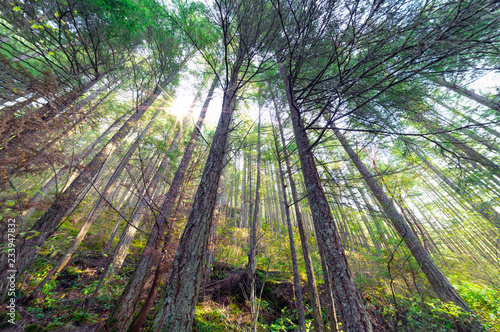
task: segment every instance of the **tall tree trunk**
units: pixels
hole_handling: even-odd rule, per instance
[[[372,229],[366,216],[362,210],[361,206],[359,202],[355,196],[353,191],[350,186],[346,186],[347,189],[355,204],[358,211],[361,215],[361,218],[368,232],[374,246],[376,250],[381,250],[380,244],[379,243],[377,239],[376,239]]]
[[[194,310],[198,299],[204,255],[207,247],[209,234],[213,225],[212,220],[213,211],[215,207],[220,176],[225,165],[226,155],[228,147],[230,128],[236,100],[236,91],[238,87],[238,73],[241,62],[237,60],[231,72],[229,83],[224,91],[221,114],[206,163],[187,223],[181,238],[166,285],[164,299],[159,309],[153,326],[153,330],[173,332],[190,331],[194,320]],[[238,52],[237,59],[242,59],[242,48]]]
[[[275,146],[278,163],[278,173],[282,190],[282,197],[285,208],[285,214],[290,248],[292,261],[292,265],[294,285],[295,300],[297,309],[299,332],[306,332],[303,298],[298,267],[297,256],[295,246],[293,231],[290,215],[289,207],[287,199],[286,185],[284,179],[284,173],[281,166],[281,158],[278,143],[278,139],[276,133],[274,133]]]
[[[356,286],[343,248],[341,243],[327,199],[324,193],[306,132],[300,116],[299,109],[295,102],[292,90],[281,63],[279,63],[280,69],[282,75],[291,115],[295,138],[300,159],[309,202],[317,235],[318,245],[323,247],[325,259],[329,270],[329,275],[335,300],[338,304],[338,311],[344,328],[350,332],[372,331],[372,327],[362,299]]]
[[[325,331],[325,327],[322,315],[321,306],[311,257],[308,240],[304,227],[304,223],[298,202],[299,202],[298,194],[295,181],[292,175],[292,169],[287,147],[280,115],[278,113],[277,104],[273,95],[273,99],[276,115],[282,146],[284,150],[284,155],[286,170],[292,194],[292,198],[294,205],[298,228],[301,241],[304,260],[308,283],[309,293],[311,298],[309,303],[313,310],[314,322],[316,331],[320,332]]]
[[[238,203],[239,185],[240,173],[238,170],[237,172],[236,163],[237,158],[235,157],[234,161],[235,167],[234,166],[235,176],[235,180],[234,201],[232,217],[233,218],[234,226],[236,229],[238,226],[238,222],[237,224],[238,218],[238,207]]]
[[[231,222],[231,212],[233,197],[234,183],[234,179],[235,171],[234,173],[235,168],[235,164],[233,162],[233,169],[232,176],[227,176],[230,181],[230,185],[229,192],[227,196],[226,203],[224,209],[224,217],[226,221]]]
[[[116,329],[119,331],[126,331],[131,323],[138,304],[139,298],[151,269],[157,263],[161,257],[159,250],[161,241],[163,241],[165,232],[186,172],[199,136],[204,119],[210,102],[217,83],[217,77],[213,81],[192,134],[181,161],[175,174],[155,222],[153,228],[136,267],[133,276],[127,285],[118,303],[108,321],[111,329]]]
[[[240,228],[244,227],[244,220],[246,216],[246,189],[247,191],[246,182],[246,177],[247,179],[246,172],[247,168],[246,167],[247,162],[246,164],[247,157],[246,159],[246,155],[243,151],[243,173],[242,178],[241,199],[240,210],[238,226]]]
[[[500,112],[500,103],[499,103],[477,94],[472,91],[465,88],[452,83],[446,81],[440,77],[433,77],[433,81],[459,94],[477,102],[477,103],[481,104],[498,112]]]
[[[134,204],[131,202],[133,201],[132,196],[132,192],[127,189],[128,188],[123,188],[119,197],[117,206],[117,210],[123,215],[129,204],[136,205],[138,201]],[[104,253],[108,254],[113,243],[113,241],[118,231],[119,227],[123,221],[121,218],[118,218],[111,232],[106,245],[101,249]]]
[[[244,228],[250,228],[250,223],[252,216],[253,199],[252,196],[252,151],[248,151],[248,168],[247,172],[248,188],[246,198],[247,196],[247,202],[245,216],[245,221]]]
[[[284,202],[283,201],[284,194],[280,185],[279,184],[280,173],[279,169],[273,167],[275,174],[274,174],[277,186],[277,198],[277,202],[279,205],[279,209],[281,212],[281,223],[284,225],[286,222],[286,214],[285,209],[286,211],[286,206]]]
[[[252,332],[257,330],[257,323],[258,315],[257,308],[258,308],[256,296],[256,268],[255,255],[257,244],[257,221],[259,214],[260,203],[261,165],[261,110],[259,107],[258,137],[257,148],[257,174],[255,194],[255,205],[253,215],[250,220],[250,246],[248,256],[248,267],[250,295],[251,328]]]
[[[20,242],[18,246],[17,261],[17,274],[19,278],[29,265],[33,263],[40,249],[44,243],[55,231],[58,225],[66,214],[69,208],[70,203],[75,201],[89,190],[104,164],[110,155],[129,133],[135,124],[143,115],[162,92],[165,87],[172,81],[177,74],[178,69],[167,77],[144,102],[136,108],[136,112],[126,121],[118,131],[83,170],[82,170],[78,176],[64,192],[58,196],[53,204],[49,209],[35,224]],[[7,261],[5,260],[1,266],[2,275],[0,277],[3,278],[7,270]]]
[[[473,197],[461,189],[443,174],[424,156],[415,148],[411,147],[411,150],[423,161],[425,165],[435,173],[438,177],[461,197],[472,206],[472,208],[476,211],[485,219],[496,227],[496,228],[500,229],[500,214],[495,210],[487,203],[478,201],[478,199]]]
[[[170,145],[168,150],[148,186],[141,196],[138,207],[130,218],[126,226],[114,251],[112,259],[109,265],[113,272],[119,271],[125,259],[131,244],[141,221],[147,212],[147,209],[155,205],[155,203],[160,197],[161,191],[157,189],[160,182],[163,177],[169,163],[171,154],[176,150],[181,137],[181,127],[177,131],[175,136]]]
[[[273,169],[271,165],[269,165],[269,175],[271,179],[271,183],[270,184],[272,191],[272,197],[271,202],[273,211],[272,216],[273,214],[273,220],[274,230],[276,234],[280,232],[280,227],[279,222],[280,218],[279,216],[280,212],[279,207],[279,198],[276,193],[275,182],[276,184],[276,179],[274,179],[275,173],[274,175]]]
[[[386,237],[386,233],[387,235],[391,231],[387,229],[385,224],[380,221],[381,217],[383,214],[376,210],[370,203],[368,199],[369,193],[365,194],[364,188],[356,187],[357,191],[359,192],[362,199],[364,203],[368,210],[372,220],[375,225],[377,234],[381,242],[387,250],[388,246],[388,241]],[[348,167],[349,174],[354,177],[354,172]]]
[[[22,212],[22,218],[25,223],[37,209],[36,205],[54,188],[56,187],[56,184],[62,180],[63,176],[71,170],[79,163],[85,160],[94,153],[95,149],[99,143],[103,141],[115,127],[121,123],[130,113],[126,112],[116,120],[97,138],[89,145],[85,148],[66,165],[59,170],[51,179],[44,184],[41,188],[30,200],[28,204],[30,207]]]
[[[492,172],[493,175],[500,177],[500,167],[494,162],[487,157],[480,153],[475,150],[460,140],[448,133],[440,133],[439,135],[446,139],[450,143],[457,149],[462,151],[471,162],[477,162],[486,169]],[[442,130],[422,115],[416,117],[417,121],[421,122],[425,124],[430,128],[438,132]]]
[[[431,257],[416,237],[409,227],[403,216],[397,211],[392,201],[386,196],[381,187],[354,151],[350,146],[345,138],[338,129],[334,129],[335,134],[374,195],[377,199],[394,226],[398,233],[404,240],[407,246],[414,257],[440,299],[446,302],[451,301],[465,310],[469,310],[468,306],[436,265]]]
[[[97,218],[102,210],[106,205],[112,203],[108,201],[112,188],[121,175],[137,148],[158,115],[161,111],[162,107],[161,107],[152,118],[146,127],[137,138],[134,143],[129,149],[124,157],[120,162],[118,166],[108,180],[103,191],[99,193],[99,197],[82,225],[80,230],[74,240],[58,262],[45,277],[41,283],[36,287],[41,290],[47,281],[56,277],[66,266],[83,241],[91,226]]]

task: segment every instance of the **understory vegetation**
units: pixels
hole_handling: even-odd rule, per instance
[[[419,271],[415,262],[408,258],[408,253],[401,249],[397,252],[371,249],[347,252],[358,285],[363,295],[375,331],[475,331],[474,322],[480,320],[487,331],[500,331],[500,291],[491,281],[495,271],[479,270],[473,265],[464,267],[459,258],[450,259],[442,258],[443,268],[462,297],[467,301],[474,313],[467,312],[451,303],[444,303],[437,299]],[[99,225],[82,244],[79,252],[68,267],[53,281],[46,284],[40,294],[27,305],[23,306],[18,318],[25,331],[72,331],[90,325],[102,322],[109,314],[124,288],[144,243],[140,237],[134,241],[121,272],[107,280],[95,296],[94,302],[88,310],[84,309],[86,303],[94,293],[102,270],[104,256],[101,250],[110,231],[105,225],[113,224],[108,219],[99,221]],[[250,327],[250,313],[248,308],[246,254],[248,250],[248,231],[230,225],[227,218],[221,217],[217,222],[219,229],[215,247],[215,257],[210,269],[210,276],[205,275],[195,313],[193,331],[244,331]],[[294,331],[297,327],[289,249],[286,243],[287,235],[283,232],[274,235],[265,222],[260,245],[261,249],[256,271],[261,310],[259,321],[259,331]],[[43,257],[35,262],[32,270],[20,293],[25,298],[38,284],[49,271],[66,245],[79,230],[67,222],[61,228],[60,237],[48,242],[42,253]],[[306,330],[313,331],[312,312],[307,302],[306,273],[304,268],[299,268],[303,290],[306,297]],[[318,257],[313,257],[322,301],[326,306],[325,289],[320,273],[321,267]],[[1,327],[8,328],[7,317],[3,314]],[[388,270],[388,259],[393,256],[391,271]],[[326,311],[322,313],[326,322],[330,324]]]
[[[0,5],[0,287],[0,331],[103,331],[107,332],[266,331],[331,332],[500,331],[500,0],[1,0]]]

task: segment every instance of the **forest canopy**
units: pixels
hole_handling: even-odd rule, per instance
[[[1,0],[0,7],[0,287],[1,302],[0,329],[16,331],[440,331],[500,331],[500,2],[493,0],[223,0],[201,1],[173,0]]]

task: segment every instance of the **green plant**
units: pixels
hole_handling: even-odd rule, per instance
[[[193,326],[193,331],[202,332],[217,332],[228,331],[227,317],[226,313],[222,310],[218,308],[213,309],[211,308],[201,307],[197,306],[197,309],[195,313],[195,320]]]
[[[299,326],[294,323],[292,314],[288,308],[283,308],[281,311],[281,316],[274,322],[269,326],[270,330],[268,330],[274,332],[283,331],[293,331]]]

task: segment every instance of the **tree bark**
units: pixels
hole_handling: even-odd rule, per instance
[[[79,175],[63,193],[57,197],[54,203],[49,209],[35,224],[18,245],[17,270],[17,275],[20,277],[29,265],[33,263],[44,242],[53,234],[68,210],[70,205],[89,190],[105,162],[111,154],[132,129],[134,124],[141,118],[146,111],[162,92],[165,87],[172,81],[177,74],[178,69],[167,77],[144,102],[136,108],[136,112],[126,121],[118,131],[83,170]],[[7,261],[5,260],[1,265],[3,273],[0,277],[2,280],[7,270]]]
[[[404,239],[405,243],[429,281],[437,295],[441,300],[446,302],[451,301],[465,310],[469,310],[468,306],[436,265],[429,254],[418,240],[408,225],[404,218],[396,209],[392,202],[382,189],[373,176],[362,162],[358,156],[350,146],[345,138],[338,129],[334,129],[333,131],[374,195],[377,199],[400,236]]]
[[[209,235],[211,231],[213,211],[215,207],[220,176],[225,165],[226,156],[230,132],[230,127],[236,99],[236,91],[238,87],[238,74],[243,49],[239,49],[236,62],[232,69],[229,83],[225,89],[222,104],[222,111],[197,192],[195,196],[191,212],[179,244],[167,282],[163,301],[158,311],[152,328],[157,331],[179,332],[191,330],[194,319],[194,311],[198,298],[204,255],[207,247]]]
[[[477,94],[472,91],[447,81],[439,77],[435,77],[433,80],[440,85],[445,87],[455,92],[489,108],[498,112],[500,112],[500,103],[499,103]]]
[[[438,177],[461,197],[472,206],[473,209],[478,213],[486,220],[492,224],[497,228],[500,229],[500,214],[495,211],[490,205],[485,202],[479,202],[473,197],[465,192],[461,189],[443,174],[424,156],[416,149],[412,147],[412,151],[423,161],[425,165],[435,173]]]
[[[305,129],[300,117],[299,109],[295,102],[292,90],[289,84],[289,78],[285,76],[283,65],[279,63],[281,74],[282,74],[291,115],[295,137],[301,163],[303,176],[307,191],[315,228],[317,233],[318,245],[323,247],[325,258],[329,271],[329,275],[335,300],[338,304],[338,311],[344,328],[350,332],[372,331],[372,327],[361,297],[353,279],[345,253],[340,240],[328,202],[324,193]]]
[[[281,158],[278,145],[278,138],[276,137],[276,133],[274,133],[276,154],[278,162],[278,174],[282,190],[282,197],[285,207],[284,211],[285,215],[289,240],[292,262],[292,266],[294,285],[295,300],[297,309],[298,322],[299,332],[306,332],[303,298],[298,267],[297,256],[296,252],[293,232],[290,215],[289,207],[287,199],[286,187],[284,179],[284,173],[281,166]]]
[[[309,293],[311,298],[309,303],[313,310],[314,322],[316,331],[320,332],[325,331],[325,326],[322,315],[321,307],[317,285],[309,247],[308,240],[304,227],[304,223],[298,202],[299,202],[298,194],[295,181],[292,175],[292,169],[289,155],[286,148],[287,146],[284,134],[283,127],[275,100],[274,95],[272,96],[275,108],[276,115],[282,146],[284,150],[284,156],[287,175],[292,194],[292,199],[294,203],[296,219],[297,219],[297,225],[301,241],[304,260],[308,283]]]
[[[146,281],[146,277],[150,272],[152,267],[157,264],[162,255],[159,251],[161,242],[164,240],[164,234],[167,227],[186,172],[199,136],[204,119],[215,88],[218,81],[215,78],[211,86],[188,144],[185,151],[157,217],[150,235],[141,255],[133,276],[127,285],[114,311],[108,320],[111,329],[116,329],[119,331],[126,331],[131,323],[139,301],[139,297],[144,287]]]

